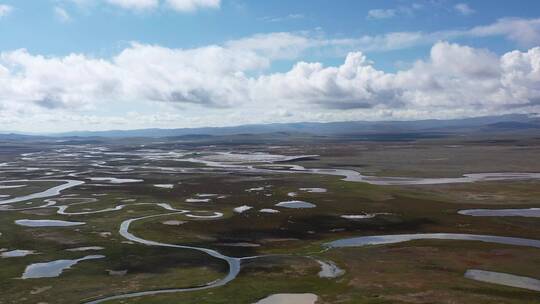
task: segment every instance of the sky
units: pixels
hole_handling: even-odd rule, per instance
[[[0,0],[0,132],[59,132],[75,130],[95,130],[221,126],[280,122],[445,119],[515,113],[535,115],[540,112],[540,1],[463,1],[441,0],[413,1],[277,0],[273,1],[239,0]]]

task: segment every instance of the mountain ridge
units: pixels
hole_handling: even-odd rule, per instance
[[[7,134],[0,134],[4,137],[8,136],[13,138],[30,136],[63,138],[68,137],[99,137],[118,138],[141,137],[161,138],[168,137],[193,137],[235,135],[246,134],[291,133],[302,133],[316,135],[325,135],[355,133],[378,133],[391,132],[432,131],[436,132],[465,130],[469,129],[498,130],[512,130],[535,129],[540,128],[540,118],[522,114],[509,114],[500,116],[488,116],[454,119],[434,119],[399,121],[354,121],[320,122],[275,123],[265,124],[250,124],[234,126],[220,127],[176,128],[167,129],[157,128],[150,128],[127,130],[81,131],[75,131],[56,133],[30,134],[11,132]]]

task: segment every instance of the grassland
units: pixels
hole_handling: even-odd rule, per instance
[[[346,237],[385,234],[447,232],[509,236],[539,239],[540,221],[536,218],[510,217],[470,217],[457,214],[458,210],[469,208],[521,208],[540,207],[540,181],[530,180],[488,182],[464,184],[409,186],[379,186],[343,181],[340,177],[308,174],[205,171],[205,165],[168,158],[146,158],[130,154],[141,149],[139,142],[104,143],[97,145],[115,153],[108,155],[88,153],[88,146],[38,145],[32,142],[2,153],[0,162],[14,162],[20,167],[45,167],[43,171],[4,170],[2,180],[31,179],[85,179],[86,184],[62,191],[62,204],[70,204],[68,212],[90,212],[123,204],[129,205],[122,210],[84,215],[58,215],[55,208],[0,212],[0,248],[34,250],[39,253],[24,257],[0,259],[1,303],[79,303],[109,295],[148,290],[199,286],[223,277],[229,270],[224,262],[197,251],[149,246],[127,242],[118,232],[120,223],[128,219],[168,212],[154,205],[136,205],[165,202],[174,207],[200,213],[221,212],[224,216],[214,219],[198,219],[174,214],[151,218],[134,223],[130,231],[141,238],[166,243],[214,249],[224,254],[237,257],[271,255],[267,257],[244,261],[240,275],[226,286],[199,291],[150,296],[114,301],[109,303],[252,303],[273,293],[308,292],[318,294],[320,303],[540,303],[538,292],[473,281],[463,277],[465,270],[475,268],[540,278],[540,249],[475,242],[426,240],[390,245],[322,251],[325,242]],[[192,153],[220,151],[263,152],[288,155],[317,154],[316,158],[289,163],[310,168],[347,168],[378,176],[446,177],[478,172],[540,172],[540,140],[532,138],[507,141],[454,137],[450,138],[382,142],[313,140],[281,143],[279,147],[241,143],[227,143],[211,146],[206,143],[146,143],[144,149],[158,149],[163,152],[180,150]],[[106,258],[82,262],[54,278],[18,279],[28,264],[81,257],[89,254],[102,254]],[[32,228],[15,225],[14,220],[21,219],[53,219],[87,222],[83,226],[58,228]],[[333,279],[318,278],[319,266],[312,258],[334,261],[346,274]],[[26,188],[2,189],[1,194],[18,196],[50,188],[55,182],[32,182]],[[80,157],[60,168],[79,175],[50,170],[61,167],[50,162],[59,149],[66,149]],[[111,184],[88,181],[91,176],[107,176],[144,179],[142,183]],[[287,209],[275,207],[276,203],[292,199],[308,201],[318,206],[312,209]],[[343,219],[342,214],[385,213],[373,218],[357,220]],[[198,194],[218,194],[207,203],[185,203]],[[44,204],[42,199],[12,204],[12,208],[28,208]],[[103,250],[88,252],[72,252],[65,249],[99,245]],[[20,151],[37,152],[40,157],[29,161],[21,160]],[[307,187],[327,188],[326,193],[312,193],[298,190]],[[201,169],[200,171],[156,170],[149,167]],[[241,214],[232,211],[241,204],[255,207]],[[69,198],[96,198],[94,202],[81,204]],[[278,208],[280,213],[268,214],[257,212],[263,208]],[[153,184],[173,184],[173,189],[156,188]],[[182,221],[179,225],[163,224],[169,220]],[[109,271],[126,271],[125,275],[111,275]],[[245,191],[257,187],[266,187],[260,191]],[[253,244],[257,246],[241,247],[233,244]],[[94,166],[104,161],[107,167]],[[289,196],[290,191],[298,194],[293,198]]]

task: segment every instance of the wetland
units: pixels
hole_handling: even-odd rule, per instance
[[[3,287],[1,303],[391,303],[540,303],[538,284],[540,277],[540,242],[538,212],[540,205],[540,140],[528,137],[515,141],[482,141],[453,137],[418,139],[402,142],[343,140],[330,137],[324,140],[307,138],[283,140],[278,146],[236,139],[225,141],[161,139],[98,140],[89,144],[83,141],[4,142],[1,155],[0,208],[0,279]]]

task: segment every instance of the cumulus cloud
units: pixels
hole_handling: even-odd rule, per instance
[[[471,8],[468,4],[464,3],[459,3],[454,6],[454,9],[459,13],[466,16],[466,15],[470,15],[474,13],[475,11],[475,10]]]
[[[0,4],[0,19],[8,15],[13,11],[13,7],[9,5],[4,4]]]
[[[447,111],[455,108],[472,110],[479,108],[495,113],[500,110],[515,106],[531,106],[540,95],[533,87],[540,85],[539,70],[540,48],[534,48],[525,53],[517,51],[506,54],[500,58],[486,50],[477,49],[445,42],[438,42],[431,48],[430,59],[416,62],[412,68],[394,73],[388,73],[375,69],[362,53],[354,52],[349,54],[342,65],[335,67],[324,67],[319,63],[309,63],[301,62],[288,72],[260,77],[257,81],[257,89],[268,95],[272,92],[275,99],[308,104],[316,104],[333,109],[374,108],[395,109],[429,109],[435,112],[439,110]],[[508,57],[515,58],[511,62]]]
[[[141,100],[195,104],[217,107],[226,107],[246,100],[246,72],[263,68],[268,65],[268,60],[253,52],[214,46],[192,49],[172,49],[150,45],[134,44],[109,60],[92,58],[79,54],[73,54],[63,57],[47,57],[31,54],[24,49],[0,53],[0,100],[5,103],[14,102],[46,108],[68,108],[73,109],[90,108],[100,102]]]
[[[122,115],[102,117],[103,126],[124,125],[128,127],[169,126],[176,121],[191,126],[230,123],[284,122],[312,120],[317,121],[400,118],[455,117],[510,113],[514,112],[529,113],[540,110],[540,47],[512,51],[501,55],[485,50],[443,41],[433,41],[429,56],[397,72],[390,73],[377,69],[364,50],[388,50],[429,43],[440,37],[478,37],[500,35],[525,43],[534,43],[537,19],[504,19],[490,25],[463,30],[431,33],[407,32],[357,38],[331,39],[306,33],[270,33],[229,41],[222,44],[186,49],[176,49],[155,45],[133,43],[110,58],[98,58],[83,54],[72,54],[65,56],[42,56],[23,49],[0,52],[0,123],[23,123],[25,118],[48,121],[54,128],[54,119],[64,119],[77,128],[77,119],[88,126],[99,120],[99,116],[81,114],[86,111],[110,107],[126,109],[146,107],[146,114],[138,114],[126,120]],[[343,64],[327,66],[320,62],[297,62],[286,72],[268,72],[275,60],[296,60],[312,50],[343,55]],[[170,120],[158,122],[154,120],[171,111]],[[530,29],[528,33],[519,32],[512,27]]]
[[[33,55],[22,49],[16,51],[0,53],[0,99],[4,106],[30,106],[35,105],[47,108],[84,108],[92,106],[101,99],[114,96],[118,75],[112,63],[105,60],[89,58],[83,55],[74,54],[63,57],[46,57],[39,55]]]
[[[537,105],[540,98],[540,47],[532,48],[525,52],[515,51],[499,56],[486,50],[439,41],[432,48],[428,59],[416,62],[410,69],[389,73],[376,69],[362,52],[350,52],[340,66],[326,66],[317,62],[299,62],[286,72],[249,76],[251,71],[259,71],[269,64],[268,59],[251,50],[235,47],[211,46],[194,49],[171,49],[152,45],[134,44],[109,60],[92,58],[83,55],[73,54],[62,58],[33,55],[24,50],[1,53],[0,60],[0,100],[3,107],[24,105],[44,109],[80,109],[96,107],[100,102],[129,103],[133,100],[183,105],[192,105],[212,109],[244,109],[249,107],[290,112],[319,109],[344,110],[356,109],[399,112],[428,110],[434,113],[460,111],[483,111],[494,114],[517,108],[521,109]]]
[[[215,9],[220,7],[220,0],[166,0],[167,4],[172,8],[177,11],[186,12],[194,11],[198,9],[206,8],[210,8]]]
[[[504,54],[501,59],[501,71],[502,69],[501,83],[504,87],[509,88],[510,96],[514,102],[525,106],[529,104],[540,104],[540,47],[536,47],[525,52],[514,51]]]
[[[204,105],[214,107],[229,107],[246,101],[246,84],[248,80],[244,73],[262,68],[268,65],[267,60],[250,51],[234,50],[218,46],[210,46],[202,48],[183,50],[136,44],[125,50],[113,59],[114,64],[120,72],[126,72],[127,81],[123,81],[123,96],[128,99],[135,98],[158,101],[185,103]]]

